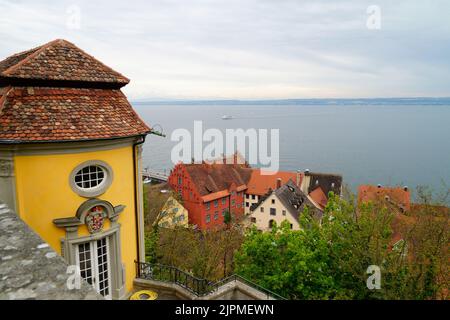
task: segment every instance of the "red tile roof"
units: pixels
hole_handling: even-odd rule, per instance
[[[148,134],[151,130],[137,115],[119,88],[128,83],[128,79],[105,65],[66,40],[56,40],[37,48],[14,55],[0,62],[0,142],[7,143],[30,142],[51,142],[99,139],[108,139]]]
[[[201,198],[203,202],[208,202],[225,197],[230,195],[229,191],[227,190],[224,190],[220,191],[206,195]]]
[[[11,56],[7,58],[2,61],[0,61],[0,74],[1,74],[6,70],[11,67],[18,64],[21,60],[22,61],[29,56],[41,48],[42,47],[38,47],[33,49],[18,53]]]
[[[139,117],[132,108],[121,90],[99,89],[65,88],[36,88],[10,87],[0,100],[0,141],[27,142],[50,141],[64,141],[92,139],[104,139],[140,135],[148,133],[150,129]]]
[[[410,202],[410,192],[400,187],[389,187],[369,185],[361,185],[358,189],[358,203],[373,201],[388,201],[402,208],[407,211],[410,210],[411,203]]]
[[[267,193],[270,189],[274,190],[277,189],[277,179],[280,178],[281,180],[281,185],[286,184],[290,179],[296,184],[297,177],[297,173],[293,172],[289,172],[279,171],[271,175],[263,175],[260,169],[253,169],[251,173],[251,177],[247,184],[248,188],[247,193],[261,196]],[[299,185],[301,182],[304,174],[300,174],[300,180]]]
[[[328,199],[327,198],[321,187],[318,187],[312,191],[309,195],[309,196],[319,207],[322,210],[326,207]]]
[[[118,83],[119,87],[129,83],[129,79],[105,65],[71,43],[65,40],[58,39],[36,48],[13,55],[0,62],[0,77],[7,78],[62,81],[72,81],[106,83]]]
[[[250,177],[251,169],[240,165],[228,164],[184,164],[185,168],[195,184],[199,193],[203,196],[222,191],[227,190],[233,185],[238,189],[243,190],[246,188],[246,184]]]

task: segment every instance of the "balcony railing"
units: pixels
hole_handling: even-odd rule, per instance
[[[137,278],[166,282],[169,283],[173,283],[178,285],[199,297],[205,296],[218,290],[221,286],[234,281],[239,281],[265,294],[268,299],[285,300],[285,298],[246,279],[238,275],[234,274],[215,282],[204,279],[198,278],[173,266],[139,262],[135,261],[137,270]]]

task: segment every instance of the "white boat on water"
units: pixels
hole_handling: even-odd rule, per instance
[[[152,179],[148,178],[145,178],[143,181],[144,184],[147,184],[152,182]]]
[[[234,118],[230,115],[223,115],[222,118],[222,120],[229,120]]]

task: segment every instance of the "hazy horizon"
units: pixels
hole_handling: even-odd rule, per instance
[[[0,59],[60,38],[70,41],[109,66],[131,79],[124,91],[130,99],[181,99],[185,100],[334,98],[450,96],[450,18],[450,2],[442,0],[428,2],[417,0],[401,0],[393,2],[388,0],[296,1],[247,0],[209,1],[140,0],[131,2],[115,1],[62,0],[57,2],[24,0],[20,1],[0,0]]]
[[[185,99],[181,98],[177,99],[173,98],[167,98],[163,99],[147,97],[134,99],[130,99],[130,102],[135,103],[146,103],[153,104],[174,102],[175,103],[197,103],[216,103],[220,102],[235,103],[250,103],[273,102],[278,104],[284,102],[288,103],[297,102],[300,104],[303,102],[326,102],[341,101],[346,103],[351,102],[359,102],[359,101],[380,103],[381,102],[398,102],[404,104],[408,104],[408,102],[427,102],[436,101],[446,105],[450,104],[450,96],[434,97],[431,96],[427,97],[373,97],[351,98],[283,98],[279,99],[275,98],[270,99],[256,98],[241,99],[237,98],[219,99]]]

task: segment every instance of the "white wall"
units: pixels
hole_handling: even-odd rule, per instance
[[[244,213],[246,214],[250,214],[250,208],[252,205],[253,204],[258,202],[260,197],[261,196],[255,195],[253,195],[245,193],[244,198],[244,209],[245,207]],[[248,201],[249,205],[247,208],[246,204]],[[247,200],[247,194],[249,198]],[[255,199],[252,198],[255,197]]]
[[[250,214],[250,218],[256,218],[256,222],[255,224],[259,230],[266,231],[270,231],[269,224],[269,220],[274,220],[278,226],[285,220],[292,224],[294,230],[299,230],[299,223],[289,212],[283,205],[279,199],[276,195],[272,194],[257,208]],[[276,215],[270,215],[270,208],[276,208]],[[261,207],[264,207],[264,212],[261,212]],[[271,203],[273,199],[276,203]],[[285,210],[285,215],[283,215],[283,210]]]

